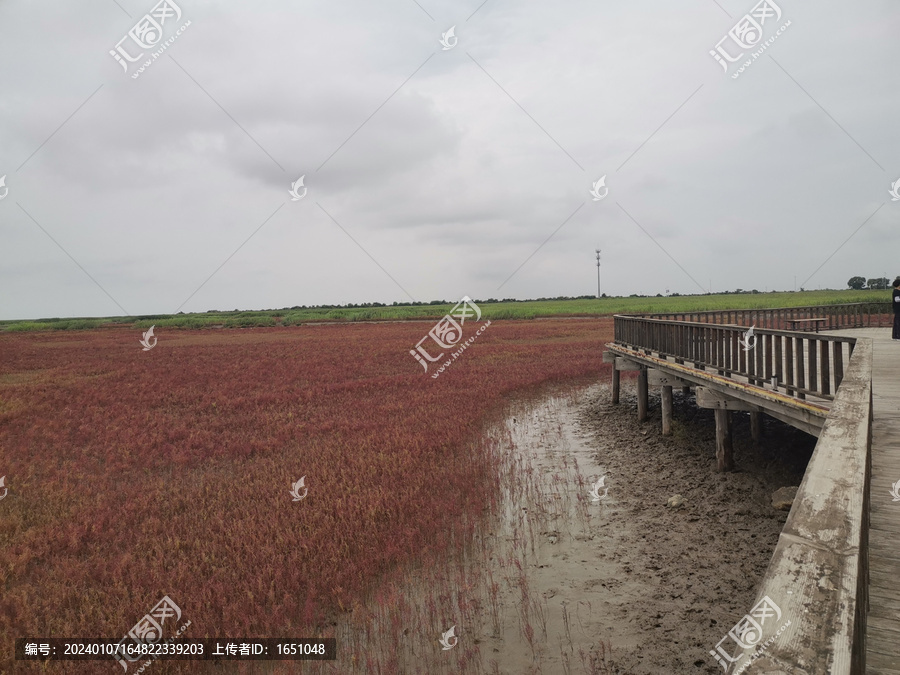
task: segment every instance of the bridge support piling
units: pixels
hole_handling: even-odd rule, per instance
[[[638,406],[638,421],[642,422],[647,419],[648,405],[648,373],[646,367],[641,367],[638,373],[637,382]]]
[[[761,417],[761,413],[754,411],[749,411],[751,436],[753,441],[760,441],[762,434]]]
[[[714,412],[716,425],[716,447],[717,469],[720,473],[733,470],[733,453],[731,419],[731,410],[716,408]]]
[[[620,372],[613,366],[612,373],[612,404],[619,404],[620,394]]]
[[[672,398],[672,386],[663,385],[661,391],[662,428],[662,435],[667,436],[671,435],[672,409],[673,409]]]
[[[690,386],[686,386],[682,387],[682,393],[685,398],[687,398],[690,394],[691,390]]]

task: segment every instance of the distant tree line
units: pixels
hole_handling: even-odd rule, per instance
[[[849,288],[855,290],[869,289],[876,290],[885,290],[890,288],[890,280],[887,278],[874,278],[866,280],[863,276],[854,276],[849,279],[847,283]]]
[[[331,304],[285,307],[280,309],[254,310],[260,312],[266,312],[296,310],[329,309],[359,309],[363,308],[432,306],[439,305],[454,305],[459,301],[437,300],[427,302],[419,301],[384,303],[375,302],[367,303],[353,303],[330,305]],[[596,299],[596,295],[584,295],[580,296],[571,296],[545,297],[523,300],[512,298],[499,299],[493,298],[473,300],[476,304],[487,303],[503,303],[545,301],[560,301],[573,300]],[[207,313],[228,313],[218,310],[207,310]],[[234,314],[243,310],[234,309]],[[608,297],[604,292],[601,297]]]
[[[459,302],[442,299],[425,302],[419,301],[383,303],[378,302],[292,306],[276,309],[254,310],[250,312],[236,309],[231,312],[218,310],[206,310],[210,314],[259,314],[303,310],[363,309],[369,308],[453,305]],[[498,298],[474,299],[475,304],[506,303],[519,303],[553,301],[596,300],[596,295],[543,297],[520,300],[513,298],[496,299]],[[890,289],[890,282],[886,278],[866,280],[862,277],[852,277],[848,283],[850,289]],[[716,291],[715,295],[742,294],[760,294],[758,289],[747,290],[739,288],[734,290]],[[683,293],[672,292],[668,297],[689,297],[701,295],[710,295],[710,293]],[[649,295],[634,293],[626,297],[638,298],[666,297],[660,293]],[[602,298],[614,298],[627,296],[609,296],[603,292]],[[154,314],[139,318],[157,318]],[[800,288],[801,293],[807,289]]]

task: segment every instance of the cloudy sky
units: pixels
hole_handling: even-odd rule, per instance
[[[0,9],[0,197],[0,319],[161,313],[358,302],[595,294],[595,248],[602,248],[602,291],[617,294],[712,290],[844,287],[849,277],[900,274],[900,205],[888,192],[900,176],[900,4],[886,0],[754,3],[741,0],[538,1],[353,0],[226,2],[115,0],[73,4],[2,0]],[[726,71],[709,52],[717,46],[734,61]],[[302,199],[293,201],[289,189],[303,175]],[[749,13],[762,29],[761,42],[744,18]],[[144,17],[150,14],[162,30],[161,41]]]

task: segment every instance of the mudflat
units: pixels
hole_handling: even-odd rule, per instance
[[[675,394],[673,436],[661,437],[658,398],[651,398],[650,419],[638,424],[633,381],[623,382],[621,403],[613,407],[606,384],[558,390],[511,403],[506,419],[485,432],[483,450],[501,456],[500,503],[496,512],[454,559],[427,562],[395,577],[336,627],[337,638],[354,657],[340,665],[341,672],[365,672],[365,647],[379,644],[381,672],[413,673],[604,674],[662,675],[722,672],[710,652],[751,607],[788,513],[772,507],[771,494],[781,487],[799,484],[816,439],[774,420],[765,419],[763,440],[752,442],[746,414],[736,413],[733,420],[736,472],[716,473],[713,413],[695,408],[692,398]],[[667,505],[678,494],[677,507]]]

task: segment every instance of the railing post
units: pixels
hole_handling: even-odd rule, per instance
[[[807,389],[805,373],[805,359],[803,347],[803,338],[798,337],[795,342],[796,350],[797,372],[797,379],[796,386],[801,389]],[[805,393],[798,392],[798,398],[805,399],[806,397]]]
[[[711,361],[711,356],[712,346],[710,336],[710,329],[705,326],[701,329],[702,333],[702,360],[704,364],[709,364]]]
[[[694,328],[693,334],[694,348],[695,364],[697,368],[701,367],[703,356],[703,345],[702,340],[704,328],[699,325]]]
[[[723,356],[724,368],[723,375],[730,377],[733,365],[732,362],[732,341],[733,331],[727,328],[723,328]]]
[[[823,394],[828,395],[830,394],[830,367],[829,358],[828,341],[823,340],[820,341],[821,371],[821,379],[822,383],[821,390]]]
[[[816,342],[818,341],[811,337],[808,341],[808,389],[813,392],[819,392],[817,366],[817,355]]]
[[[835,384],[835,392],[842,382],[844,373],[843,366],[843,342],[833,342],[833,349],[834,372]]]
[[[757,384],[762,384],[765,372],[764,357],[764,340],[757,340],[756,342],[754,371],[756,376],[756,381],[752,383]]]
[[[785,344],[784,348],[785,352],[785,383],[790,386],[794,385],[794,366],[793,362],[794,358],[793,345],[793,337],[785,337]],[[789,389],[788,394],[792,396],[796,394]]]
[[[742,348],[738,350],[738,373],[745,374],[749,373],[749,365],[748,352]]]
[[[719,343],[720,331],[721,329],[717,327],[710,327],[708,339],[710,351],[708,363],[714,367],[720,374],[720,347]]]
[[[780,335],[774,337],[774,354],[775,370],[774,375],[779,383],[783,382],[783,377],[784,373],[783,368],[783,341],[784,337]]]

